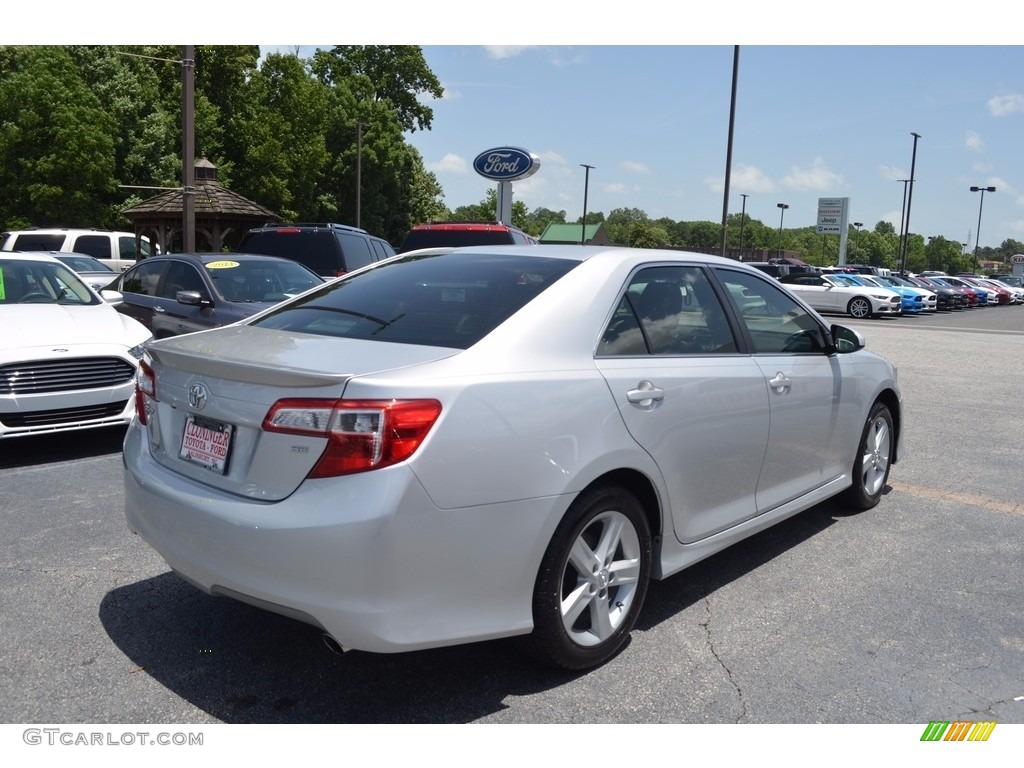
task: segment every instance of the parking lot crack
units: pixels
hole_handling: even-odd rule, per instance
[[[712,626],[713,616],[711,602],[708,598],[704,598],[703,603],[706,617],[699,625],[704,629],[707,646],[712,655],[724,672],[729,683],[735,692],[739,703],[740,712],[734,723],[740,723],[745,722],[747,717],[747,710],[745,698],[742,689],[735,679],[731,670],[719,653],[715,643]]]

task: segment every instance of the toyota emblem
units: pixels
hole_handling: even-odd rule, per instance
[[[205,406],[208,396],[208,392],[206,386],[201,383],[197,383],[190,386],[188,392],[188,401],[190,406],[197,410],[202,410]]]

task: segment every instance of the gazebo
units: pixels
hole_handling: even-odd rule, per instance
[[[266,223],[278,223],[282,220],[277,214],[223,187],[217,179],[217,167],[203,157],[194,165],[195,183],[195,226],[197,246],[200,250],[219,251],[224,249],[225,243],[236,244],[247,229]],[[182,190],[168,190],[127,209],[122,213],[133,222],[136,235],[149,235],[152,242],[158,244],[161,252],[169,252],[172,241],[182,242],[183,214]],[[198,245],[205,239],[205,248]]]

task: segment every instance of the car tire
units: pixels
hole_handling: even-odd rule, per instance
[[[878,504],[886,484],[895,448],[895,435],[893,421],[889,408],[881,402],[876,402],[872,408],[862,432],[852,470],[852,485],[846,492],[844,500],[849,508],[862,511],[869,509]]]
[[[850,315],[857,319],[865,319],[872,317],[872,309],[870,301],[861,297],[855,297],[849,301],[847,310]]]
[[[650,528],[642,506],[632,494],[617,486],[599,486],[587,490],[576,499],[557,528],[544,555],[535,585],[533,601],[534,631],[523,639],[524,648],[532,655],[555,666],[571,670],[583,670],[602,664],[618,652],[626,642],[642,607],[649,581],[652,553]]]

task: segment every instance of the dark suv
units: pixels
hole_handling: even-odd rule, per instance
[[[266,225],[249,230],[243,237],[236,250],[241,253],[261,254],[288,258],[301,263],[323,277],[333,278],[396,254],[389,242],[358,228],[340,224],[326,223],[299,223],[284,225]]]
[[[497,222],[453,221],[442,221],[417,225],[410,230],[399,249],[400,253],[424,248],[508,244],[539,244],[535,238],[515,227]]]

